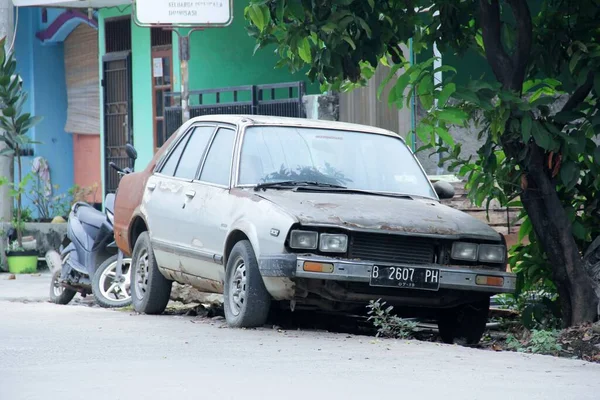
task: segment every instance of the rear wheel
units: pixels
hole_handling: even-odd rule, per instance
[[[265,324],[269,314],[271,299],[270,295],[266,289],[259,270],[255,254],[249,241],[245,240],[239,242],[234,246],[228,259],[224,289],[224,308],[226,320],[230,327],[257,327]]]
[[[123,258],[122,277],[119,281],[116,278],[118,256],[116,255],[106,260],[96,271],[92,280],[92,291],[97,302],[101,306],[105,308],[116,308],[129,306],[131,303],[130,284],[131,286],[130,271],[131,259]]]
[[[168,280],[160,273],[155,259],[148,232],[143,232],[138,238],[135,244],[132,257],[131,286],[131,297],[133,306],[136,312],[151,314],[161,314],[165,309],[169,301],[172,285],[172,281]]]
[[[55,269],[53,273],[51,278],[50,293],[50,301],[56,304],[65,305],[69,303],[73,298],[77,292],[71,289],[66,288],[62,285],[60,281],[61,273],[61,269]]]
[[[463,345],[477,345],[484,333],[488,319],[490,302],[490,298],[488,296],[486,299],[447,310],[442,310],[438,320],[438,327],[440,336],[444,342],[450,344],[457,343]]]

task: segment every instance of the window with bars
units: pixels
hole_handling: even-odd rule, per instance
[[[131,50],[131,17],[120,18],[110,19],[105,21],[105,41],[106,53],[122,52]]]

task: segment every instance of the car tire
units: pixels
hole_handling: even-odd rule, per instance
[[[124,273],[124,278],[127,279],[115,288],[120,288],[119,295],[125,290],[127,295],[120,299],[111,298],[107,292],[113,282],[107,282],[108,277],[106,276],[109,270],[115,268],[118,260],[118,256],[114,255],[101,264],[96,271],[92,279],[92,292],[98,304],[104,308],[119,308],[131,305],[130,285],[128,284],[130,276],[126,276],[131,273],[131,264],[129,263],[128,269],[123,268],[128,272]],[[125,261],[125,258],[123,264],[127,265]],[[130,292],[126,292],[128,288]]]
[[[73,299],[77,292],[74,290],[64,287],[60,285],[61,269],[56,269],[53,273],[51,278],[50,291],[50,301],[55,304],[66,305]]]
[[[438,320],[438,327],[440,336],[443,342],[450,344],[456,343],[470,346],[477,345],[484,334],[489,314],[490,299],[488,296],[486,299],[451,309],[441,311]]]
[[[269,315],[271,301],[271,297],[266,289],[258,267],[258,263],[250,242],[244,239],[236,244],[229,255],[226,268],[224,290],[224,310],[227,323],[230,327],[241,328],[259,327],[265,324]]]
[[[172,282],[164,277],[158,269],[148,232],[143,232],[138,238],[135,244],[132,257],[131,272],[131,297],[134,310],[140,313],[151,314],[161,314],[165,309],[169,301],[172,286]]]

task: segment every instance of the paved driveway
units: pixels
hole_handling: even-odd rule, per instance
[[[222,320],[175,316],[154,316],[134,315],[130,312],[99,309],[80,305],[60,306],[42,302],[23,303],[6,298],[7,288],[16,283],[0,275],[0,349],[0,400],[129,399],[133,400],[180,399],[391,399],[411,398],[430,399],[597,399],[600,392],[600,366],[579,361],[513,353],[499,353],[424,342],[376,339],[369,337],[306,331],[279,331],[271,329],[239,330],[225,328]],[[43,282],[49,276],[37,277]],[[20,283],[31,290],[24,280]]]

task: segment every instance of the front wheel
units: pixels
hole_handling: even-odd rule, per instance
[[[249,241],[245,240],[237,243],[233,248],[227,262],[224,290],[224,308],[226,320],[230,327],[255,327],[264,325],[268,317],[271,301],[270,295],[266,289],[259,270],[256,257]]]
[[[172,286],[172,282],[164,277],[158,269],[158,265],[155,259],[148,232],[143,232],[138,238],[135,244],[132,257],[131,290],[132,303],[135,310],[140,313],[151,314],[161,314],[165,309],[170,299],[170,295]]]
[[[120,280],[116,279],[117,266],[118,256],[114,255],[101,264],[95,273],[92,279],[92,291],[97,302],[101,307],[108,308],[117,308],[129,306],[131,303],[131,295],[130,291],[131,279],[130,271],[131,259],[123,258],[122,272],[122,276]]]
[[[472,303],[463,305],[453,309],[441,311],[438,321],[438,327],[440,336],[445,343],[452,344],[456,342],[463,345],[477,345],[484,334],[489,315],[490,299],[488,296],[486,299]]]
[[[69,303],[73,298],[77,292],[71,289],[65,287],[61,285],[60,279],[61,275],[61,269],[55,269],[53,273],[51,278],[50,293],[50,301],[56,304],[65,305]]]

